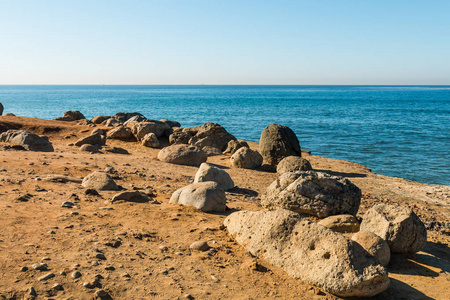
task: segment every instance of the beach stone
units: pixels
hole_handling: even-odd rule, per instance
[[[0,133],[7,132],[5,131],[12,130],[16,130],[20,129],[21,126],[17,125],[19,124],[15,124],[7,122],[0,122]],[[6,114],[5,115],[6,117]]]
[[[118,147],[104,146],[102,147],[102,151],[111,153],[120,154],[129,154],[129,153],[126,149]]]
[[[224,152],[230,140],[237,140],[234,136],[227,132],[225,128],[219,124],[215,123],[208,122],[199,127],[197,133],[189,140],[189,144],[194,145],[200,148],[207,146],[214,147],[219,149]]]
[[[289,127],[277,124],[271,124],[262,131],[259,143],[259,148],[261,153],[264,158],[269,164],[276,165],[284,158],[288,156],[301,156],[301,148],[298,140],[296,135]]]
[[[234,188],[234,183],[230,176],[226,171],[207,163],[202,163],[199,168],[196,174],[194,179],[194,183],[204,182],[211,181],[218,183],[224,190],[228,190]]]
[[[86,119],[84,115],[79,111],[71,110],[67,111],[63,114],[63,117],[59,117],[55,118],[55,120],[66,121],[75,121],[79,120]]]
[[[130,128],[122,126],[119,126],[115,128],[110,130],[106,135],[108,139],[128,140],[133,139],[134,139],[134,136]]]
[[[342,232],[340,233],[351,232],[355,232],[359,231],[360,225],[357,219],[352,215],[347,214],[345,215],[338,215],[330,216],[326,218],[319,221],[318,224],[322,225],[336,232]]]
[[[206,241],[196,241],[190,245],[190,249],[198,251],[206,251],[210,248]]]
[[[239,149],[230,157],[231,166],[238,168],[251,169],[255,169],[261,166],[263,161],[263,158],[259,152],[255,150],[250,149],[250,148],[243,147]]]
[[[92,123],[95,124],[100,124],[104,122],[110,118],[112,117],[108,116],[105,116],[100,115],[93,117],[91,120]]]
[[[91,135],[99,134],[100,135],[106,136],[106,132],[102,129],[100,128],[96,128],[92,130]]]
[[[228,153],[233,154],[239,149],[243,147],[249,148],[249,146],[247,142],[242,140],[230,140],[227,145],[227,147],[224,152],[225,154]]]
[[[193,206],[200,210],[204,212],[224,212],[226,209],[226,196],[224,190],[215,182],[198,182],[179,189],[173,193],[170,199],[169,203],[177,203],[179,204]]]
[[[169,142],[172,144],[188,144],[190,139],[192,138],[192,134],[189,132],[185,132],[181,130],[177,130],[179,131],[174,131],[169,137]]]
[[[116,119],[115,119],[111,117],[112,118],[110,118],[104,122],[105,126],[110,127],[114,127],[121,126],[124,124],[122,123]]]
[[[112,178],[107,174],[103,172],[97,171],[95,171],[84,178],[82,182],[82,186],[86,188],[89,188],[97,190],[118,190],[118,187]]]
[[[123,123],[125,127],[126,126],[129,125],[127,124],[142,122],[147,121],[147,120],[144,116],[140,115],[136,115],[132,117],[127,120]]]
[[[141,141],[144,137],[146,135],[150,133],[154,133],[158,138],[163,136],[167,134],[167,133],[171,134],[171,127],[166,124],[162,122],[158,121],[147,121],[143,122],[135,123],[132,128],[132,132],[139,141]]]
[[[410,209],[406,207],[386,204],[378,204],[369,209],[364,215],[361,225],[361,230],[370,231],[382,238],[388,243],[391,252],[396,253],[414,253],[419,251],[425,246],[427,239],[427,232],[425,226],[416,214]]]
[[[47,273],[47,274],[42,276],[38,278],[38,281],[45,281],[54,277],[55,277],[54,273]]]
[[[102,135],[98,134],[93,134],[95,135],[90,135],[86,137],[80,139],[76,141],[74,145],[79,147],[85,144],[95,145],[99,145],[100,146],[105,145],[105,141]]]
[[[390,253],[390,249],[386,241],[377,235],[369,231],[361,230],[352,236],[352,240],[356,242],[362,246],[367,252],[378,259],[383,266],[387,266],[390,260],[391,255]]]
[[[5,112],[4,116],[10,116],[15,117],[16,115],[10,112],[6,113]]]
[[[166,147],[159,151],[158,156],[158,160],[174,164],[194,166],[198,166],[207,160],[207,154],[202,150],[195,146],[181,144],[178,144]]]
[[[268,210],[287,209],[302,214],[306,214],[315,216],[322,218],[333,215],[350,214],[355,216],[358,211],[361,200],[361,190],[347,179],[337,176],[333,176],[323,172],[305,171],[298,171],[284,173],[269,186],[262,198],[261,205]]]
[[[54,150],[53,146],[48,140],[41,137],[35,134],[25,130],[9,130],[0,134],[0,142],[6,142],[23,147],[24,149],[29,151],[46,152],[53,152]]]
[[[308,171],[312,170],[312,167],[309,161],[301,157],[297,156],[287,156],[280,161],[277,166],[277,174],[280,175],[286,172],[304,171]]]
[[[117,113],[113,116],[110,118],[114,119],[119,122],[123,124],[131,118],[135,116],[140,116],[145,119],[145,118],[142,114],[135,112],[130,113],[126,112],[121,112]]]
[[[44,271],[48,269],[48,265],[45,263],[35,263],[37,264],[33,264],[32,267],[35,271],[36,270]]]
[[[221,155],[224,153],[219,149],[214,147],[206,146],[202,148],[203,152],[204,150],[208,156],[214,156]]]
[[[166,124],[172,128],[177,127],[181,127],[181,124],[179,122],[170,120],[163,118],[165,119],[161,119],[160,122],[162,122]]]
[[[80,147],[80,151],[91,152],[98,152],[98,146],[93,145],[89,144],[84,144]]]
[[[340,297],[370,297],[386,290],[389,285],[388,273],[375,257],[371,256],[357,243],[346,238],[342,235],[302,217],[298,214],[287,210],[266,211],[239,211],[231,214],[225,219],[224,224],[235,240],[253,255],[265,260],[282,269],[291,276],[303,282],[320,288],[327,292]]]
[[[160,144],[160,143],[155,133],[149,133],[145,135],[142,140],[142,145],[146,147],[157,148],[159,148]]]
[[[0,101],[0,116],[3,115],[4,107]]]
[[[139,191],[125,191],[117,194],[113,196],[111,203],[118,202],[116,201],[122,200],[132,202],[142,202],[140,203],[152,201],[152,198],[143,192]]]

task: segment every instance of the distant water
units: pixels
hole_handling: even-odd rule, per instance
[[[347,160],[363,164],[377,173],[425,183],[450,185],[450,86],[0,86],[0,101],[5,107],[5,111],[22,116],[50,119],[60,116],[67,110],[79,110],[88,118],[98,115],[111,115],[117,112],[139,112],[152,119],[166,118],[179,121],[183,127],[200,125],[208,121],[219,123],[238,138],[257,142],[262,130],[272,122],[288,126],[294,130],[300,141],[302,149],[309,150],[315,155]]]

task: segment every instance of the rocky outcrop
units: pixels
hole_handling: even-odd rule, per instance
[[[359,231],[360,225],[357,219],[352,215],[334,215],[336,216],[331,216],[321,220],[317,223],[328,228],[336,232],[342,232],[340,233],[351,232],[355,232]]]
[[[228,190],[234,188],[234,183],[229,174],[224,170],[218,168],[210,164],[206,163],[202,163],[196,174],[194,179],[194,183],[204,182],[211,181],[218,183],[224,190]]]
[[[131,129],[123,126],[119,126],[111,130],[107,133],[107,138],[110,139],[127,140],[134,139],[134,135],[132,134]]]
[[[204,150],[208,156],[208,157],[210,156],[214,156],[221,155],[224,153],[219,149],[214,147],[206,146],[202,148],[203,152]]]
[[[309,161],[301,157],[297,156],[287,156],[280,161],[277,166],[277,174],[280,175],[287,172],[304,171],[308,171],[312,170],[312,167]]]
[[[261,166],[263,161],[263,157],[259,153],[258,151],[250,149],[250,148],[243,147],[239,149],[230,157],[231,166],[238,168],[251,169],[255,169]]]
[[[201,182],[192,184],[175,191],[170,199],[170,203],[177,203],[179,204],[193,206],[200,210],[204,212],[222,212],[226,210],[226,196],[224,190],[215,182]]]
[[[322,218],[332,215],[350,214],[355,216],[359,208],[361,197],[361,190],[347,179],[341,177],[329,175],[325,173],[309,171],[299,172],[288,172],[283,174],[269,186],[262,200],[261,204],[265,209],[274,210],[282,208],[299,213],[313,215]]]
[[[360,245],[329,229],[312,222],[291,211],[282,210],[268,212],[262,211],[255,212],[249,211],[241,211],[233,213],[226,218],[224,223],[231,235],[253,255],[263,259],[282,269],[290,275],[307,283],[318,287],[332,294],[342,297],[366,297],[375,295],[387,289],[389,285],[388,273],[375,257],[369,255]]]
[[[259,148],[262,155],[266,161],[270,164],[275,165],[279,163],[282,159],[288,156],[301,156],[301,150],[299,142],[296,135],[289,127],[277,124],[271,124],[262,131],[259,144]]]
[[[406,207],[386,204],[379,204],[374,206],[365,213],[361,225],[361,230],[370,231],[387,241],[392,253],[414,253],[419,251],[425,246],[427,239],[427,232],[425,226],[416,214],[410,209]]]
[[[362,246],[369,254],[375,257],[379,260],[382,265],[387,266],[390,260],[391,255],[390,253],[390,249],[386,241],[377,235],[368,231],[362,230],[352,236],[352,240],[356,242]]]
[[[52,152],[55,150],[50,142],[49,142],[47,137],[44,138],[28,131],[24,130],[8,130],[0,135],[0,141],[5,142],[12,143],[10,144],[18,145],[29,151],[48,152]]]
[[[143,146],[148,147],[154,148],[158,148],[160,147],[160,143],[155,133],[148,133],[143,137],[142,142],[141,140]]]
[[[202,162],[206,162],[207,158],[207,154],[202,150],[194,146],[186,145],[180,144],[182,145],[174,145],[167,147],[163,148],[158,154],[158,160],[174,164],[194,166],[200,166]]]
[[[219,149],[224,152],[230,140],[235,140],[236,138],[225,130],[225,128],[218,124],[214,123],[206,123],[199,127],[195,135],[189,140],[189,144],[194,145],[200,148],[207,146],[214,147]]]
[[[230,140],[227,145],[227,147],[224,152],[225,153],[233,154],[238,150],[243,147],[249,148],[249,146],[247,142],[242,140]]]
[[[162,135],[166,135],[169,136],[171,132],[171,128],[166,124],[162,122],[158,121],[147,121],[143,122],[135,123],[132,127],[132,132],[139,141],[141,141],[144,137],[146,135],[150,133],[154,133],[158,138],[164,136]]]
[[[64,121],[74,121],[86,119],[84,115],[79,111],[75,111],[69,110],[71,111],[66,111],[63,116],[64,117],[59,117],[55,118],[55,120]]]
[[[82,182],[82,186],[86,188],[90,188],[98,190],[118,190],[118,186],[117,185],[111,177],[107,174],[103,172],[95,171],[84,178]]]

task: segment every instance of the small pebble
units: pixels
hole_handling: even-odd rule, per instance
[[[106,260],[106,259],[105,255],[101,253],[97,253],[95,257],[98,259],[105,260]]]
[[[108,292],[104,291],[106,290],[101,289],[99,290],[98,290],[95,292],[96,296],[101,298],[104,297],[108,296]]]
[[[33,264],[32,267],[33,269],[42,271],[47,270],[48,267],[47,264],[43,263],[35,263],[37,264]]]
[[[189,294],[185,294],[184,297],[187,299],[194,299],[194,297],[193,296]]]
[[[29,268],[25,266],[21,268],[20,271],[23,272],[27,271],[28,269]]]
[[[72,278],[75,279],[76,279],[82,276],[82,274],[78,271],[74,271],[71,275]]]
[[[74,211],[69,214],[73,215],[79,215],[79,213]]]
[[[37,296],[37,294],[34,288],[35,287],[30,287],[29,290],[28,294],[32,296]]]
[[[158,247],[160,248],[159,249],[163,252],[168,251],[168,247],[163,245],[162,245]]]
[[[45,281],[54,277],[56,276],[52,273],[47,273],[47,274],[37,279],[40,281]]]
[[[72,208],[74,205],[74,203],[67,201],[66,201],[62,203],[61,207],[70,208]]]
[[[57,290],[63,290],[63,289],[62,285],[58,284],[54,284],[52,288],[52,289]]]
[[[209,249],[210,248],[206,241],[197,241],[193,243],[190,246],[191,249],[199,251],[205,251]]]

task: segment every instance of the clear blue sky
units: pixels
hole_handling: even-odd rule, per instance
[[[233,0],[130,0],[126,1],[104,0],[52,0],[0,0],[0,84],[444,84],[450,84],[450,0],[388,0],[367,1],[361,0],[259,1]]]

